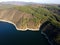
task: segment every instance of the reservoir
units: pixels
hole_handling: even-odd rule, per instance
[[[15,26],[11,24],[6,22],[1,22],[0,20],[0,45],[50,45],[48,41],[45,37],[46,36],[42,35],[40,30],[36,32],[37,31],[27,31],[29,30],[25,31],[18,31]]]

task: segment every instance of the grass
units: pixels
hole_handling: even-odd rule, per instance
[[[48,20],[54,25],[58,27],[60,27],[60,21],[59,23],[56,19],[56,17],[58,17],[59,20],[60,18],[56,13],[56,15],[55,14],[53,11],[50,10],[54,10],[60,10],[60,8],[57,6],[47,6],[47,8],[42,7],[38,7],[26,6],[18,6],[14,8],[22,12],[24,12],[28,14],[31,14],[33,17],[33,19],[32,19],[36,25],[37,22],[41,22],[42,23]],[[54,16],[54,15],[57,16],[55,17]],[[48,8],[50,9],[49,11]],[[27,19],[26,18],[26,20],[27,20]]]

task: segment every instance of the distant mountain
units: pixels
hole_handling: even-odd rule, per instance
[[[9,1],[7,2],[1,2],[1,4],[6,4],[17,5],[25,5],[32,4],[36,4],[32,2],[23,2],[13,1]]]

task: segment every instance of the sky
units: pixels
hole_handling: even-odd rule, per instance
[[[40,3],[44,3],[55,4],[60,4],[60,0],[0,0],[0,2],[12,1],[18,1],[29,2],[33,2]]]

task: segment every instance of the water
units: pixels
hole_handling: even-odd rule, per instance
[[[48,38],[48,42],[51,44],[49,45],[53,45],[53,44],[49,39],[47,35],[44,33],[42,32],[40,33],[44,35],[47,40]]]
[[[49,45],[48,41],[45,37],[45,36],[41,34],[41,31],[36,32],[30,31],[21,32],[23,31],[17,31],[17,30],[14,25],[10,24],[6,22],[0,22],[0,45]]]

